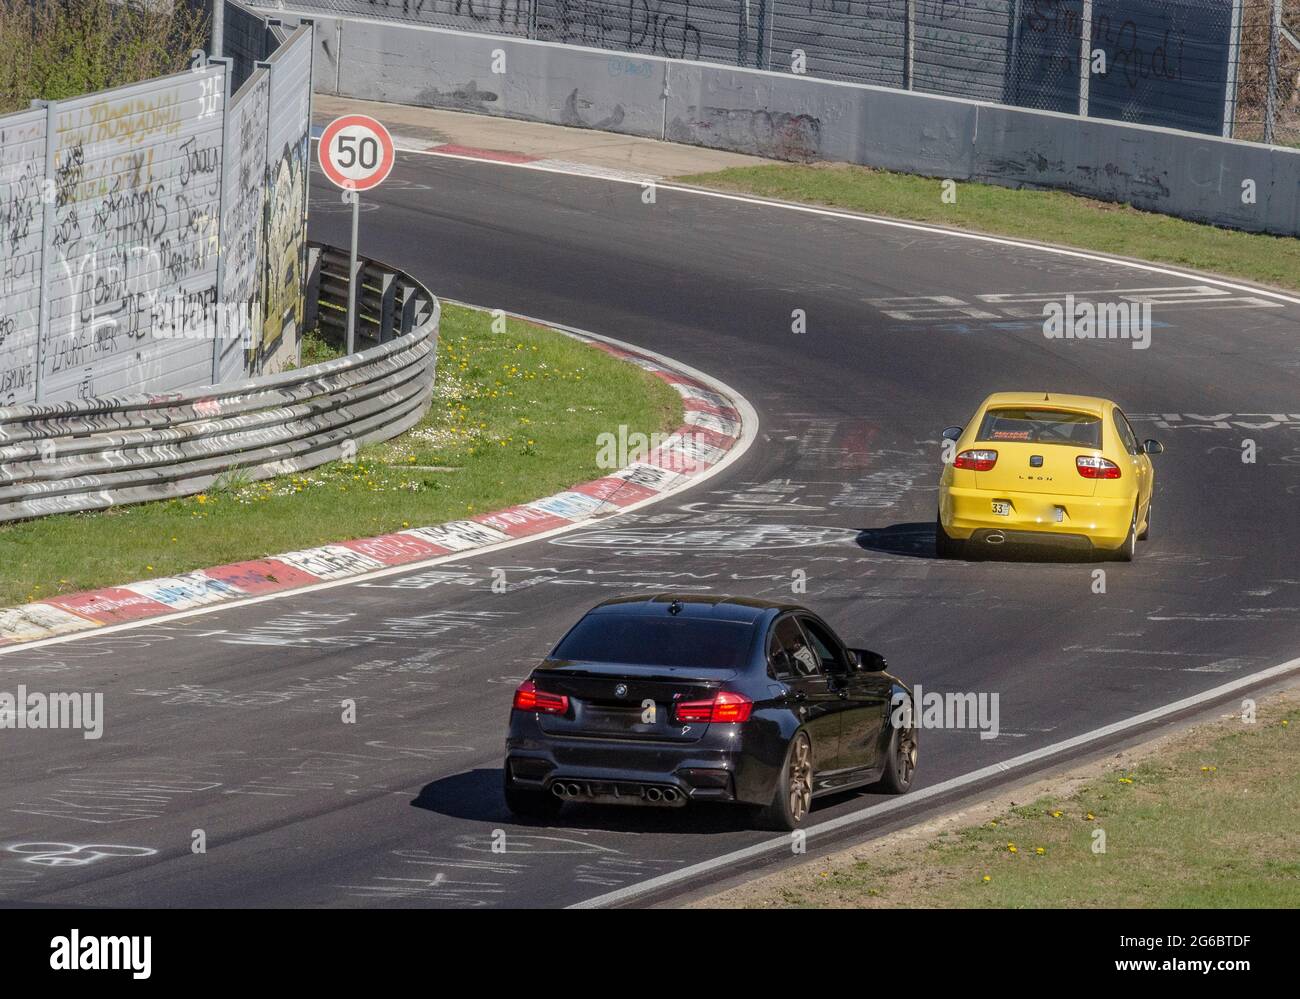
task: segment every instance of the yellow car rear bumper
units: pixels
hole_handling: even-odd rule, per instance
[[[991,490],[947,486],[940,489],[940,518],[946,533],[957,540],[979,540],[989,532],[1004,532],[1008,541],[1033,541],[1070,543],[1076,539],[1085,539],[1095,548],[1118,549],[1127,538],[1134,506],[1133,497],[1086,497],[1041,493],[1001,493]],[[1010,503],[1010,513],[1006,516],[992,513],[995,500]]]

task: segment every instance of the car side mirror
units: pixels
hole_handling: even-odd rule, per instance
[[[853,668],[865,672],[880,672],[886,670],[888,663],[884,656],[877,652],[865,649],[849,649],[849,653],[853,660]]]
[[[955,441],[959,440],[965,428],[958,426],[950,426],[942,430],[941,435],[944,439]]]
[[[1146,454],[1151,455],[1160,454],[1164,452],[1164,445],[1159,441],[1152,439],[1146,439],[1142,445],[1142,449]]]

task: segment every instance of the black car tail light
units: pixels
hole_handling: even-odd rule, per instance
[[[674,705],[674,718],[676,722],[735,723],[744,722],[749,719],[753,706],[752,700],[741,694],[722,691],[709,700],[678,702]]]
[[[568,711],[569,701],[567,695],[561,695],[538,690],[533,680],[526,680],[515,690],[513,707],[518,710],[551,714],[563,714]]]

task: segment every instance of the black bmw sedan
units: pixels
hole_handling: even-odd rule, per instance
[[[890,793],[905,793],[912,783],[918,753],[908,687],[885,671],[886,662],[878,653],[847,647],[819,616],[799,605],[736,597],[668,594],[622,597],[603,602],[585,615],[515,692],[506,744],[504,786],[507,805],[518,816],[555,819],[566,801],[672,807],[705,800],[750,806],[762,827],[789,830],[803,825],[817,796],[866,785]]]

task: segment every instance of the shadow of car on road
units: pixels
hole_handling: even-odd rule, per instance
[[[862,528],[855,540],[861,548],[873,552],[942,561],[954,561],[940,558],[936,551],[936,525],[932,522],[900,523],[878,528]],[[985,544],[966,544],[962,553],[955,561],[991,561],[1058,563],[1087,563],[1097,561],[1099,556],[1091,552],[1034,545],[1020,545],[1005,543],[997,546]]]
[[[527,819],[513,815],[506,806],[502,790],[503,772],[501,768],[479,768],[436,780],[424,786],[416,798],[411,801],[411,806],[454,818],[523,826],[676,835],[712,835],[741,832],[764,832],[754,825],[750,811],[746,807],[719,803],[698,803],[676,808],[635,806],[567,804],[556,819],[545,821]],[[813,823],[824,808],[866,793],[848,792],[814,804]]]

